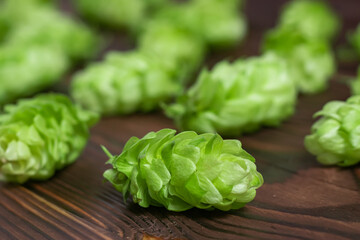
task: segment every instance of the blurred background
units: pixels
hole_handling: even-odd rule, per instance
[[[248,26],[248,32],[243,43],[239,44],[235,49],[230,49],[223,51],[212,52],[210,56],[206,59],[206,63],[209,67],[226,58],[235,59],[242,56],[251,56],[260,54],[260,47],[265,31],[269,30],[275,27],[283,6],[290,1],[284,0],[248,0],[244,5],[244,10],[238,10],[244,12]],[[338,14],[342,22],[341,32],[338,34],[334,43],[335,47],[343,46],[347,41],[346,37],[349,32],[354,30],[360,22],[360,15],[359,11],[360,7],[360,2],[357,0],[346,0],[342,1],[334,0],[326,0],[337,14]],[[104,36],[106,36],[108,41],[107,47],[103,51],[98,58],[101,58],[105,52],[110,49],[114,49],[122,51],[129,50],[135,48],[135,42],[126,31],[119,32],[119,31],[110,30],[101,26]],[[60,6],[63,11],[73,16],[79,16],[75,9],[74,1],[70,0],[58,0]],[[357,66],[357,62],[355,60],[350,63],[339,62],[340,66],[338,71],[348,74],[355,75]]]

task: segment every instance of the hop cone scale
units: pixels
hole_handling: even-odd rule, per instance
[[[58,170],[75,161],[86,144],[89,134],[88,128],[97,121],[97,116],[92,113],[84,111],[74,106],[68,98],[62,95],[54,94],[43,95],[27,100],[20,100],[17,105],[9,105],[5,106],[5,113],[0,116],[0,180],[21,183],[31,179],[38,180],[44,180],[49,178]]]
[[[118,191],[122,192],[125,200],[131,194],[134,201],[143,207],[156,206],[163,206],[172,211],[183,211],[195,207],[203,209],[210,209],[217,208],[224,211],[240,208],[255,198],[256,191],[263,183],[262,175],[257,171],[254,158],[245,151],[238,140],[223,140],[219,135],[210,133],[199,135],[192,131],[183,132],[175,135],[176,131],[171,129],[164,129],[157,132],[151,132],[141,139],[134,137],[129,140],[119,156],[113,156],[104,148],[111,159],[107,162],[114,167],[106,171],[104,176]]]
[[[341,101],[333,101],[326,104],[323,109],[314,115],[316,117],[322,117],[312,126],[311,135],[306,136],[305,141],[305,146],[309,152],[317,156],[317,160],[322,164],[329,165],[350,166],[360,162],[360,96],[353,96],[345,102]]]

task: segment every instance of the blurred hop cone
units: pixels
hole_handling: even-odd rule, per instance
[[[54,172],[74,162],[81,152],[86,144],[89,134],[89,127],[93,125],[97,120],[97,115],[83,110],[73,105],[66,96],[57,94],[44,94],[31,99],[21,100],[15,105],[6,105],[4,114],[0,115],[0,179],[4,181],[23,183],[30,179],[37,180],[45,180],[53,176]]]
[[[322,117],[312,126],[311,135],[306,136],[305,141],[305,145],[308,151],[316,156],[319,162],[325,165],[349,166],[357,164],[360,160],[360,96],[354,96],[349,98],[346,102],[340,101],[332,101],[326,104],[323,109],[315,114],[314,117]]]

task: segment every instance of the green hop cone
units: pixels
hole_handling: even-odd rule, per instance
[[[0,41],[4,40],[9,32],[17,25],[24,22],[24,18],[26,18],[31,12],[35,11],[39,8],[43,8],[39,1],[27,0],[29,1],[15,0],[4,0],[0,2]]]
[[[169,22],[165,21],[153,21],[147,24],[145,29],[139,40],[139,51],[155,56],[165,62],[172,62],[176,66],[175,69],[178,73],[176,74],[181,78],[187,79],[188,75],[195,71],[199,67],[203,60],[205,55],[205,46],[202,40],[198,36],[193,34],[185,29]]]
[[[49,87],[59,80],[61,76],[65,73],[68,68],[68,62],[66,56],[60,51],[54,48],[42,47],[33,47],[29,48],[25,47],[9,46],[0,47],[0,107],[4,104],[21,97],[29,96]]]
[[[282,28],[288,28],[292,31],[298,32],[303,36],[309,39],[316,39],[321,40],[328,41],[332,40],[338,31],[340,27],[340,21],[338,17],[332,9],[328,5],[325,1],[313,0],[294,0],[287,3],[284,9],[281,14],[280,18],[279,27]]]
[[[212,209],[216,208],[224,211],[241,208],[247,203],[253,200],[256,194],[256,189],[260,187],[263,183],[262,175],[256,170],[255,159],[244,150],[239,140],[223,140],[219,135],[210,133],[199,135],[192,131],[184,132],[175,135],[176,131],[171,129],[164,129],[157,132],[151,132],[141,139],[133,137],[126,143],[122,153],[118,156],[113,156],[104,148],[111,159],[107,162],[114,167],[106,171],[104,176],[118,191],[122,192],[125,201],[131,193],[134,202],[143,207],[156,206],[163,206],[172,211],[184,211],[194,207],[202,209]]]
[[[194,35],[201,38],[205,46],[212,48],[221,48],[232,47],[238,43],[244,38],[246,31],[246,24],[245,19],[235,6],[229,2],[219,1],[205,1],[190,1],[186,3],[169,5],[169,6],[157,12],[153,18],[156,21],[166,21],[184,29],[186,29]]]
[[[177,94],[180,89],[180,84],[174,80],[173,66],[169,66],[153,57],[139,52],[129,52],[127,53],[114,53],[108,54],[106,60],[101,63],[94,64],[83,71],[77,74],[73,80],[71,91],[73,97],[77,103],[88,109],[107,115],[127,114],[139,111],[143,112],[147,112],[155,109],[161,101],[165,101]]]
[[[227,5],[227,7],[240,8],[242,8],[244,6],[245,2],[245,0],[190,0],[193,2],[197,2],[201,4],[207,3],[210,4],[218,4]]]
[[[353,33],[349,35],[349,41],[351,44],[355,49],[358,55],[360,56],[360,24],[359,24],[356,29]]]
[[[97,46],[98,40],[89,28],[62,15],[57,11],[50,8],[44,8],[33,12],[23,19],[27,23],[22,25],[22,22],[11,31],[6,38],[6,43],[17,46],[26,46],[30,47],[35,46],[40,46],[45,47],[45,46],[58,48],[71,59],[75,61],[80,60],[84,60],[94,56],[98,48]]]
[[[28,20],[29,16],[37,12],[41,11],[46,10],[53,7],[53,1],[47,0],[42,1],[34,0],[29,0],[25,1],[21,0],[4,0],[0,2],[0,19],[5,23],[8,28],[12,28],[18,25],[24,24],[24,20]]]
[[[97,116],[93,113],[85,111],[73,105],[69,99],[65,96],[57,94],[47,94],[38,96],[32,99],[21,100],[15,105],[7,105],[4,112],[0,117],[0,179],[4,181],[23,183],[29,180],[45,180],[53,176],[54,172],[74,162],[81,152],[86,144],[89,134],[89,127],[97,121]]]
[[[290,29],[283,29],[277,28],[267,33],[265,37],[263,48],[263,52],[272,52],[285,59],[288,63],[291,76],[296,84],[299,91],[306,94],[314,94],[323,91],[327,86],[328,81],[336,69],[334,57],[329,45],[325,41],[317,40],[309,40],[305,38],[300,34]]]
[[[75,2],[78,10],[81,14],[94,21],[103,24],[105,24],[113,28],[122,28],[135,29],[139,27],[139,25],[143,23],[150,11],[160,7],[164,4],[165,0],[125,0],[105,0],[107,1],[99,0],[76,0]]]
[[[235,46],[244,39],[247,29],[245,18],[240,12],[236,6],[234,1],[207,1],[201,0],[203,1],[194,1],[192,4],[192,11],[189,15],[188,23],[190,28],[193,28],[193,31],[201,34],[207,45],[213,48],[226,48]]]
[[[326,104],[321,111],[317,112],[313,117],[322,117],[311,127],[311,134],[305,137],[305,146],[310,153],[314,154],[319,162],[325,165],[352,166],[360,162],[360,96],[354,96],[349,98],[346,102],[340,101],[332,101]]]
[[[167,115],[174,119],[179,128],[185,130],[193,130],[200,133],[209,132],[217,133],[228,136],[237,136],[245,132],[250,132],[258,129],[261,125],[270,126],[277,126],[285,119],[292,115],[295,106],[296,98],[296,89],[288,74],[286,62],[279,58],[270,54],[264,56],[251,58],[244,60],[239,60],[231,64],[225,61],[218,63],[211,72],[203,71],[194,86],[189,89],[185,94],[179,97],[176,103],[165,108]]]

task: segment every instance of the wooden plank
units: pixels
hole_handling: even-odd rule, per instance
[[[359,165],[350,168],[324,167],[317,163],[314,157],[305,151],[303,144],[304,136],[309,133],[313,120],[312,115],[328,101],[334,99],[344,100],[350,95],[348,87],[343,81],[343,77],[355,75],[357,63],[342,63],[329,88],[326,92],[311,96],[300,96],[295,115],[278,128],[265,128],[255,134],[239,137],[245,147],[257,160],[259,171],[264,175],[265,183],[259,190],[255,200],[242,209],[231,212],[191,210],[181,213],[174,213],[161,208],[152,207],[145,209],[134,204],[129,200],[124,204],[121,194],[107,183],[103,183],[102,174],[107,167],[105,163],[107,158],[100,148],[100,144],[106,145],[112,153],[120,153],[126,141],[132,136],[143,137],[148,131],[156,131],[163,128],[174,128],[172,121],[159,112],[121,117],[104,118],[92,131],[91,139],[79,160],[74,164],[59,172],[48,182],[30,182],[22,186],[0,183],[0,239],[247,239],[251,238],[262,239],[360,239],[360,170]],[[264,31],[274,26],[280,7],[284,0],[252,0],[247,3],[246,11],[250,25],[249,35],[244,44],[234,50],[211,54],[205,65],[211,66],[218,61],[228,57],[232,59],[242,56],[250,56],[259,54],[259,47]],[[360,2],[356,0],[338,1],[332,0],[331,3],[343,18],[343,29],[336,46],[344,44],[346,32],[360,22]],[[110,49],[128,49],[134,44],[122,34],[114,39],[121,39],[120,44],[113,40]],[[70,1],[62,1],[63,8],[70,12]],[[55,88],[66,92],[66,84],[61,84]],[[67,83],[72,78],[70,74],[63,82]]]

